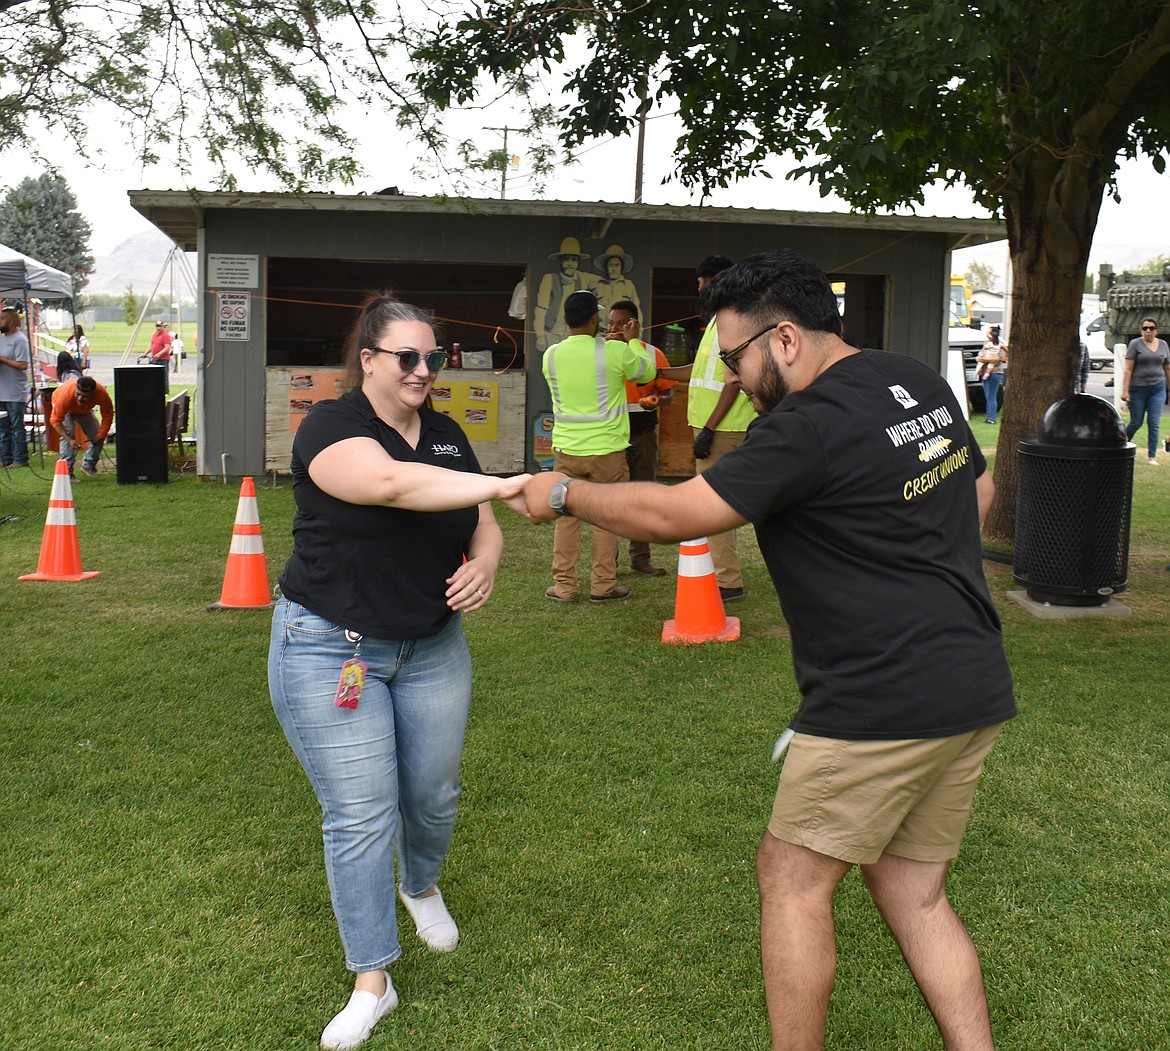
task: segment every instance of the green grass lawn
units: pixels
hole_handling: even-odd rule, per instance
[[[267,612],[206,612],[221,586],[240,487],[179,477],[166,486],[118,486],[110,473],[73,486],[83,563],[102,575],[82,584],[17,582],[37,565],[50,481],[37,469],[0,477],[0,570],[7,581],[0,617],[5,642],[0,690],[0,959],[0,1049],[304,1049],[349,995],[321,861],[319,810],[270,710],[266,686]],[[509,548],[490,607],[467,619],[476,683],[459,827],[441,885],[464,933],[458,953],[429,955],[409,929],[393,976],[403,1002],[366,1045],[379,1049],[765,1049],[768,1045],[758,953],[753,856],[776,786],[770,748],[797,703],[786,632],[753,538],[742,535],[748,598],[733,608],[744,626],[738,643],[674,648],[659,643],[662,621],[673,615],[674,578],[631,578],[633,599],[611,607],[547,602],[552,533],[500,510]],[[990,759],[964,852],[953,870],[953,897],[981,950],[999,1046],[1016,1049],[1146,1049],[1170,1047],[1170,1017],[1165,1008],[1170,908],[1170,706],[1166,702],[1170,471],[1138,465],[1128,618],[1038,622],[1009,599],[1011,567],[987,562],[1022,709]],[[873,1051],[940,1047],[928,1013],[855,874],[838,895],[839,977],[829,1019],[828,1048]],[[291,488],[256,487],[272,579],[290,551]],[[675,549],[660,548],[655,560],[673,566]]]
[[[117,355],[119,362],[126,351],[134,328],[121,322],[100,322],[86,329],[91,355]],[[195,369],[194,346],[194,325],[184,327],[188,352],[182,374],[170,374],[170,392],[168,397],[173,397],[183,390],[190,392],[189,424],[183,434],[190,436],[196,433],[196,416],[197,408],[196,385],[192,375]],[[136,364],[139,356],[147,354],[154,327],[152,320],[143,324],[126,359],[127,366]],[[60,331],[50,330],[49,334],[62,341],[69,339],[70,329]],[[117,409],[115,384],[107,382],[99,376],[115,403]],[[106,360],[102,364],[108,367],[115,363]],[[104,375],[108,378],[109,372],[105,370]]]
[[[85,328],[85,335],[89,341],[91,354],[124,354],[134,333],[134,327],[119,321],[109,322],[100,322]],[[137,356],[147,354],[154,329],[153,319],[148,318],[139,329],[132,348],[129,362],[133,362]],[[194,348],[195,325],[185,324],[183,330],[184,341],[189,352]],[[68,327],[61,330],[49,330],[49,334],[63,341],[69,338],[72,329]]]

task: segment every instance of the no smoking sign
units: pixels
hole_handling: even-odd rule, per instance
[[[227,341],[245,341],[249,340],[250,320],[250,293],[220,292],[217,295],[217,339]]]

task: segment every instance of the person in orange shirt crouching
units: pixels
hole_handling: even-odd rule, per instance
[[[97,465],[102,447],[114,420],[113,402],[104,386],[89,376],[82,376],[62,384],[53,392],[50,424],[62,439],[62,458],[67,463],[70,477],[74,477],[73,465],[77,450],[86,452],[80,469],[85,475],[94,476],[98,475]],[[101,409],[101,425],[92,413],[95,406]]]

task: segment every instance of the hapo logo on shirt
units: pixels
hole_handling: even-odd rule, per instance
[[[454,444],[439,444],[437,443],[432,445],[432,453],[437,456],[445,455],[460,458],[461,454],[459,447]]]
[[[888,388],[896,401],[905,408],[912,408],[919,404],[909,393],[905,388],[900,385],[893,385]]]

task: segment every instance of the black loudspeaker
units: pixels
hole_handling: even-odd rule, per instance
[[[117,438],[117,483],[132,484],[141,482],[164,483],[168,481],[168,462],[165,419],[165,370],[157,365],[114,368],[115,404],[115,427]]]

